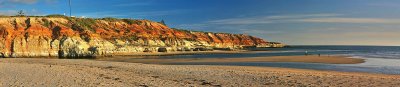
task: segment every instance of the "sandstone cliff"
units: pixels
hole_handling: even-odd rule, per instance
[[[54,17],[4,17],[0,19],[0,57],[66,57],[70,58],[91,56],[100,55],[106,55],[130,53],[134,53],[146,51],[156,51],[158,47],[163,47],[168,48],[168,51],[174,51],[185,48],[203,47],[226,48],[239,48],[243,46],[259,46],[264,47],[273,46],[263,39],[251,36],[240,34],[212,33],[208,32],[195,32],[182,30],[172,29],[162,24],[146,20],[115,19],[109,18],[98,19],[82,18]]]

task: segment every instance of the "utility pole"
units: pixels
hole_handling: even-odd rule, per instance
[[[70,17],[72,17],[72,9],[71,4],[71,0],[69,0],[69,5]]]

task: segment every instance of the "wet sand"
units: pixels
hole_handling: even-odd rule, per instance
[[[325,71],[294,69],[283,68],[261,67],[229,66],[188,65],[166,65],[146,64],[119,62],[84,60],[52,59],[0,59],[0,86],[36,86],[53,86],[51,87],[57,86],[78,87],[82,86],[115,87],[141,87],[153,86],[162,87],[186,87],[190,86],[199,87],[232,86],[236,87],[240,86],[251,87],[263,87],[270,86],[274,87],[279,86],[312,86],[316,87],[327,86],[361,87],[370,86],[381,87],[396,86],[400,85],[400,75],[391,75],[375,74],[361,73],[345,72]]]
[[[112,56],[118,56],[116,57],[126,56],[130,57],[135,56],[164,56],[181,55],[191,55],[208,54],[230,54],[247,53],[253,53],[257,51],[249,51],[245,50],[235,51],[225,51],[219,50],[215,50],[213,51],[186,51],[178,52],[180,51],[174,52],[149,52],[133,53],[123,53],[109,54]],[[110,58],[108,57],[98,57],[101,58]]]
[[[183,63],[189,63],[193,62],[199,63],[206,62],[210,63],[227,62],[293,62],[312,63],[317,63],[336,64],[353,64],[362,63],[366,61],[363,59],[352,58],[348,58],[345,56],[274,56],[272,57],[261,57],[241,58],[187,58],[171,59],[153,58],[149,59],[145,58],[141,59],[135,58],[126,57],[122,57],[108,58],[100,59],[98,60],[109,61],[127,62],[138,63],[158,64]]]

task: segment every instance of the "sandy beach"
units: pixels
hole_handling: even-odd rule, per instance
[[[129,56],[127,57],[136,56],[164,56],[181,55],[197,55],[214,54],[232,54],[249,53],[253,53],[256,51],[248,51],[244,50],[236,51],[227,51],[219,50],[215,50],[213,51],[184,51],[178,52],[180,51],[174,52],[149,52],[133,53],[120,53],[110,54],[110,56],[120,56],[118,57],[125,56]],[[110,58],[108,57],[97,57],[100,58]]]
[[[124,62],[141,63],[159,64],[176,63],[182,63],[201,62],[250,62],[294,62],[313,63],[317,63],[336,64],[353,64],[362,63],[366,61],[364,59],[350,58],[349,58],[345,56],[322,56],[310,55],[308,56],[280,56],[264,57],[260,57],[240,58],[182,58],[172,59],[152,58],[151,59],[145,58],[140,58],[142,59],[127,57],[119,57],[109,58],[99,59],[97,60],[110,61]]]
[[[400,0],[0,0],[0,87],[400,87],[400,8]]]
[[[262,67],[227,66],[185,65],[162,65],[118,62],[88,60],[50,59],[17,59],[0,59],[0,86],[83,86],[85,87],[90,86],[111,87],[109,86],[126,87],[135,87],[140,86],[145,87],[149,86],[168,87],[174,87],[181,86],[185,87],[190,86],[200,87],[217,86],[249,86],[253,87],[278,86],[343,86],[347,87],[352,86],[375,86],[379,87],[396,86],[400,85],[400,75],[394,75],[373,74],[363,73],[324,71],[282,68]]]

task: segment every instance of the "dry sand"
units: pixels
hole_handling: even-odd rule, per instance
[[[125,57],[121,57],[109,58],[100,59],[98,60],[113,61],[124,62],[141,63],[160,64],[176,63],[205,62],[295,62],[314,63],[318,63],[337,64],[354,64],[361,63],[365,62],[364,59],[350,58],[348,58],[344,56],[275,56],[271,57],[263,57],[243,58],[187,58],[171,59],[153,58],[149,59],[145,58],[140,59],[136,58]]]
[[[29,87],[34,86],[48,86],[55,87],[53,86],[82,87],[93,86],[116,87],[149,86],[166,87],[193,86],[197,87],[208,86],[232,86],[236,87],[240,86],[251,87],[261,87],[270,86],[274,87],[279,86],[314,86],[318,87],[323,86],[338,86],[351,87],[355,86],[359,87],[370,86],[383,87],[400,85],[400,75],[389,75],[345,72],[323,71],[295,69],[280,68],[258,67],[230,66],[212,66],[176,65],[165,65],[145,64],[133,63],[85,60],[50,59],[0,59],[0,86],[25,86]]]

